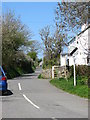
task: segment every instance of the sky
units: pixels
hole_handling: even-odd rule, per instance
[[[23,24],[24,23],[26,25],[27,25],[34,35],[32,38],[33,40],[37,40],[41,42],[42,42],[41,37],[40,39],[39,31],[43,28],[48,25],[53,25],[55,24],[54,20],[55,16],[55,11],[57,4],[57,2],[3,2],[2,5],[2,9],[3,7],[2,11],[5,12],[8,10],[14,11],[16,16],[20,16],[20,18]],[[43,52],[42,52],[38,54],[38,57],[41,58],[43,57]]]

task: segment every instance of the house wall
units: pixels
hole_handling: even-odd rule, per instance
[[[75,64],[78,65],[88,65],[87,61],[88,51],[87,52],[89,45],[88,46],[89,41],[88,43],[90,35],[89,32],[90,28],[88,29],[83,33],[82,33],[78,36],[76,36],[75,40],[71,43],[69,44],[68,49],[68,53],[71,53],[75,48],[76,47],[79,49],[73,54],[73,56],[69,56],[65,55],[61,55],[61,66],[65,66],[66,64],[66,60],[69,59],[69,66],[72,66],[74,64],[73,59],[73,57],[74,55],[75,59]],[[88,26],[85,25],[83,25],[81,29],[82,31]]]
[[[68,57],[69,61],[69,66],[72,66],[74,64],[73,57],[70,56]]]
[[[88,51],[87,53],[88,47],[88,30],[85,31],[85,32],[78,36],[77,36],[75,41],[68,46],[68,50],[69,54],[76,46],[78,49],[74,54],[75,58],[75,60],[76,65],[89,65],[87,63],[87,59]],[[71,57],[69,57],[69,61],[70,65],[73,65],[73,62]],[[83,27],[82,25],[82,30],[84,30],[86,26],[85,24]]]
[[[61,66],[65,66],[66,64],[66,57],[62,55],[61,54],[60,60],[61,58]]]

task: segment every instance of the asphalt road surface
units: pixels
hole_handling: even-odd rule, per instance
[[[37,69],[35,73],[24,75],[21,77],[16,78],[9,80],[8,81],[8,89],[10,90],[8,95],[4,96],[0,96],[0,105],[2,109],[2,115],[0,112],[0,116],[3,118],[49,118],[53,120],[57,120],[57,118],[88,118],[88,100],[80,97],[69,94],[63,91],[58,89],[50,84],[49,81],[50,80],[46,80],[38,79],[37,77],[40,73],[41,69]]]

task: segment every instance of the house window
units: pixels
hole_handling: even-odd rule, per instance
[[[66,60],[66,65],[69,66],[69,59]]]
[[[69,71],[69,59],[67,59],[67,61],[65,62],[67,62],[66,66]]]
[[[90,59],[88,55],[87,58],[87,64],[90,63]]]

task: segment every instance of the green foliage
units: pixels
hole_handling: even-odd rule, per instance
[[[89,76],[90,70],[90,66],[84,65],[79,65],[77,66],[76,67],[76,76]],[[73,69],[74,71],[73,66],[71,66],[70,68],[69,66],[69,71],[71,75],[72,77],[74,73]]]
[[[42,74],[39,74],[38,78],[40,79],[44,79],[43,78]]]
[[[7,74],[7,75],[8,78],[12,78],[20,75],[24,73],[30,72],[34,72],[33,71],[32,67],[34,66],[33,61],[26,55],[24,53],[22,49],[22,47],[27,47],[27,44],[31,43],[29,42],[28,42],[32,34],[30,30],[28,30],[26,26],[22,23],[19,17],[17,18],[14,13],[13,13],[10,11],[8,12],[3,15],[2,24],[2,40],[3,38],[2,43],[2,65]]]
[[[84,85],[88,85],[88,77],[86,76],[78,76],[76,77],[77,83],[77,84]]]
[[[37,58],[38,63],[42,62],[42,58],[38,59]]]
[[[54,63],[55,62],[51,60],[47,60],[43,59],[45,60],[43,64],[43,69],[50,68],[51,68]]]
[[[53,67],[51,66],[58,65],[59,65],[59,63],[58,60],[59,62],[58,58],[56,58],[58,59],[54,58],[50,60],[49,60],[45,57],[44,56],[43,63],[43,69],[48,69]]]
[[[33,52],[29,52],[27,55],[31,57],[33,60],[34,61],[36,61],[37,57],[37,52],[31,51]]]
[[[10,67],[7,69],[5,68],[6,73],[7,71],[7,78],[9,79],[20,76],[21,74],[20,73],[20,69],[18,73],[17,69]]]
[[[83,85],[77,80],[78,81],[77,86],[73,86],[73,78],[70,78],[67,82],[65,78],[62,78],[58,79],[54,79],[49,82],[54,85],[58,88],[70,93],[73,94],[83,97],[88,98],[88,86],[87,85]]]
[[[76,66],[76,79],[78,84],[83,85],[88,85],[88,79],[90,71],[90,66],[83,65],[80,65]],[[70,78],[69,79],[73,77],[74,75],[74,70],[72,65],[70,68],[69,66]]]
[[[44,78],[46,77],[41,74],[39,74],[38,77],[38,79],[47,79],[49,78]]]
[[[10,10],[9,12],[5,13],[2,20],[3,20],[2,23],[2,40],[3,38],[2,45],[2,55],[3,63],[7,63],[7,64],[11,63],[11,62],[15,57],[16,52],[18,51],[20,47],[24,46],[27,41],[28,43],[29,36],[30,36],[29,32],[26,27],[26,26],[22,24],[20,18],[16,18],[14,12],[13,14]]]
[[[27,54],[34,62],[34,66],[32,67],[36,68],[39,64],[41,60],[39,60],[37,56],[37,52],[33,51],[32,51]]]
[[[33,62],[26,59],[24,55],[23,60],[22,58],[18,61],[14,61],[16,62],[12,61],[15,62],[8,66],[7,65],[3,66],[4,69],[7,74],[7,78],[9,79],[20,76],[21,75],[25,73],[29,73],[34,72],[35,68],[34,67]]]

